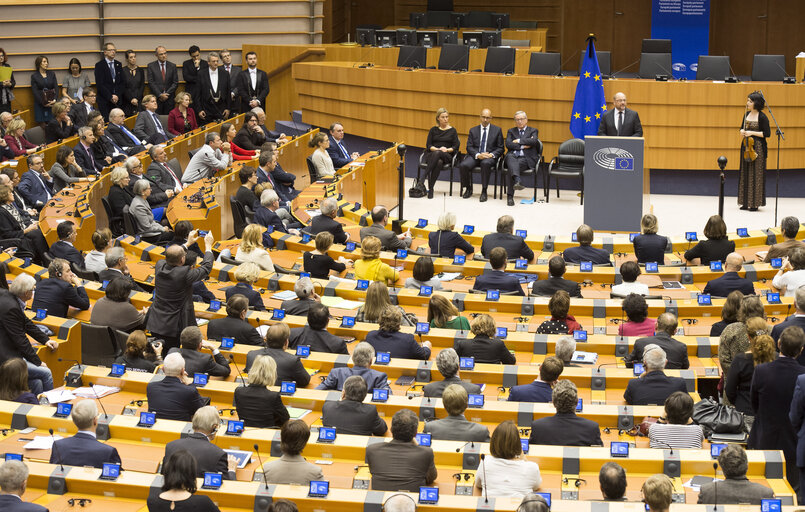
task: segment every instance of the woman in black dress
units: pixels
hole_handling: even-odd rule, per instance
[[[145,74],[143,68],[137,67],[136,53],[132,50],[127,50],[125,53],[126,64],[123,68],[124,86],[122,108],[127,117],[137,114],[141,109],[141,104],[144,92],[145,80]]]
[[[267,388],[275,385],[277,376],[277,368],[275,360],[269,355],[261,355],[255,359],[248,373],[248,385],[236,388],[234,395],[234,404],[239,418],[248,427],[268,428],[281,427],[289,418],[289,414],[282,401],[279,393]]]
[[[444,107],[437,109],[436,116],[436,120],[438,125],[431,128],[428,134],[424,159],[427,164],[426,173],[428,177],[428,199],[433,198],[434,194],[434,186],[442,169],[442,166],[451,162],[454,156],[459,151],[460,143],[456,129],[449,124],[449,113]]]
[[[761,92],[755,91],[748,95],[746,105],[747,110],[742,123],[740,133],[742,137],[739,179],[738,190],[738,203],[742,210],[757,211],[759,206],[765,206],[766,202],[765,193],[765,176],[767,152],[767,139],[770,135],[770,125],[767,117],[762,111],[765,106],[765,100]],[[749,141],[752,138],[752,146],[756,155],[754,159],[744,155]]]
[[[695,246],[684,253],[684,259],[695,264],[694,260],[699,260],[699,264],[704,265],[709,265],[711,261],[718,261],[725,262],[726,256],[735,251],[735,242],[728,239],[726,225],[723,219],[718,215],[713,215],[708,219],[703,232],[707,240],[699,241]]]
[[[330,232],[322,231],[316,235],[315,242],[316,250],[312,251],[307,251],[303,253],[303,265],[304,271],[310,273],[312,278],[324,279],[328,279],[331,270],[339,274],[345,270],[348,260],[342,257],[336,262],[327,252],[333,243],[334,237]]]
[[[670,245],[668,238],[657,234],[658,230],[658,221],[655,215],[651,214],[645,214],[641,220],[641,233],[634,238],[633,245],[635,253],[638,263],[655,262],[663,266],[665,260],[664,256],[666,248]]]
[[[48,58],[43,55],[39,55],[35,60],[35,67],[36,71],[31,75],[31,86],[34,102],[35,120],[44,129],[47,123],[53,118],[51,108],[55,103],[55,101],[58,96],[59,85],[55,73],[52,71],[48,70]]]
[[[755,317],[746,321],[746,327],[750,342],[749,350],[735,355],[726,377],[725,384],[725,394],[730,403],[734,405],[736,409],[744,414],[744,420],[747,433],[751,428],[754,418],[754,411],[752,407],[750,393],[754,370],[757,365],[773,361],[776,357],[773,338],[769,335],[770,329],[764,318]]]
[[[148,496],[147,503],[149,512],[221,512],[208,496],[196,495],[197,485],[196,481],[197,467],[196,459],[186,450],[180,450],[170,455],[165,461],[162,471],[164,479],[160,494]]]

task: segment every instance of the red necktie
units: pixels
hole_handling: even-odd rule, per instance
[[[160,64],[163,84],[164,84],[166,76],[165,71],[165,64],[163,63]]]

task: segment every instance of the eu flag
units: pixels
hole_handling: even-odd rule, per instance
[[[570,124],[570,130],[574,137],[583,139],[585,135],[597,135],[601,118],[607,109],[602,78],[592,37],[589,37],[576,90]]]

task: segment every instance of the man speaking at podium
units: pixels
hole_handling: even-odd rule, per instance
[[[643,129],[637,112],[627,108],[627,99],[625,93],[619,92],[615,94],[613,99],[614,107],[606,112],[603,117],[599,126],[598,136],[628,136],[643,137]]]

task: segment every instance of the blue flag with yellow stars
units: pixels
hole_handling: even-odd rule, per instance
[[[575,94],[575,98],[571,115],[570,130],[574,137],[583,139],[585,135],[597,135],[600,122],[603,115],[607,110],[602,78],[596,54],[593,37],[589,37],[585,54]]]

